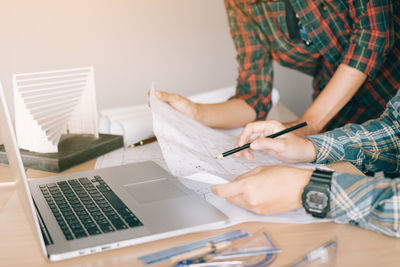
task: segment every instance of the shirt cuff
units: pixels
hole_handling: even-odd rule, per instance
[[[358,45],[353,43],[348,46],[344,53],[345,56],[343,57],[342,62],[343,63],[360,71],[368,75],[372,79],[374,79],[378,70],[380,69],[384,59],[383,54],[379,52]]]
[[[371,189],[369,188],[373,185],[371,177],[366,177],[362,175],[358,175],[346,173],[335,173],[332,179],[330,199],[331,216],[334,221],[338,223],[343,223],[358,226],[364,228],[368,228],[368,223],[365,217],[365,214],[369,214],[371,207],[371,194],[360,194],[360,192],[364,192]],[[371,180],[371,182],[365,181],[367,180]]]
[[[335,131],[328,132],[305,137],[310,140],[314,145],[316,152],[316,157],[315,164],[327,164],[338,161],[342,160],[345,153],[344,149],[342,145],[339,140],[338,136],[335,135]]]

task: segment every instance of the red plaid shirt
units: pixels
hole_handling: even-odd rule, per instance
[[[332,129],[350,122],[360,123],[380,115],[383,111],[387,102],[396,92],[400,85],[400,1],[368,0],[290,0],[294,10],[304,28],[311,43],[307,46],[306,42],[290,40],[287,26],[284,2],[280,0],[225,0],[231,33],[237,52],[237,57],[239,68],[236,97],[244,100],[257,111],[257,119],[264,119],[271,106],[271,89],[273,85],[273,60],[284,66],[292,68],[313,76],[314,99],[323,90],[341,63],[357,69],[368,75],[367,79],[354,96],[339,112],[330,122],[326,129]]]

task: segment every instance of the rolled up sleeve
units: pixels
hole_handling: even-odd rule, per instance
[[[348,1],[349,9],[349,14],[354,22],[349,45],[345,50],[343,54],[342,63],[359,70],[374,79],[378,70],[380,69],[386,55],[391,49],[394,43],[394,35],[392,2],[388,0],[356,0],[354,1]]]
[[[400,172],[400,92],[390,100],[384,113],[377,119],[368,121],[362,124],[347,124],[346,126],[324,133],[306,137],[312,141],[317,152],[316,163],[325,164],[341,161],[346,161],[350,162],[363,172],[370,171],[377,171]]]
[[[239,67],[239,74],[237,80],[236,94],[232,98],[242,99],[253,108],[256,112],[258,120],[264,119],[272,106],[271,96],[273,73],[272,57],[269,51],[269,46],[260,40],[256,25],[244,15],[244,9],[246,9],[246,4],[237,4],[244,1],[230,0],[225,0],[225,4],[227,12],[231,35],[237,52],[237,59]]]
[[[373,177],[368,177],[343,173],[338,173],[333,176],[331,190],[331,215],[335,222],[348,224],[399,238],[400,234],[400,179],[380,179]]]

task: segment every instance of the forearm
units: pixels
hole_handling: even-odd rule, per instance
[[[202,123],[210,127],[217,128],[222,128],[227,129],[241,127],[252,121],[256,120],[256,113],[253,108],[248,105],[244,100],[238,99],[231,99],[225,102],[214,104],[197,104],[196,119]]]
[[[398,95],[388,102],[387,108],[380,118],[366,122],[360,125],[356,124],[350,124],[332,131],[307,137],[313,142],[317,153],[316,162],[324,164],[340,161],[349,161],[362,171],[381,171],[398,172],[400,169],[400,155],[399,151],[400,136],[399,132],[400,126],[399,121],[400,95]]]
[[[302,121],[306,121],[312,129],[314,133],[320,132],[328,123],[347,103],[354,95],[366,79],[367,75],[356,69],[343,64],[341,64],[338,68],[335,73],[319,96],[314,100],[312,104],[307,110],[301,118]]]
[[[331,193],[331,200],[330,204],[332,217],[336,222],[349,224],[395,237],[400,237],[400,230],[398,226],[400,212],[399,208],[400,202],[400,179],[379,179],[371,177],[342,173],[340,174],[335,174],[332,180]]]

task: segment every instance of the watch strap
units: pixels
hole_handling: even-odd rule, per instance
[[[319,168],[315,169],[311,176],[310,181],[318,183],[326,184],[330,185],[331,183],[332,176],[334,171],[328,170],[317,169]]]
[[[307,203],[306,199],[308,198],[307,195],[310,191],[306,189],[309,188],[315,188],[316,186],[321,190],[317,190],[317,191],[324,192],[324,191],[328,194],[327,196],[327,200],[328,202],[326,207],[329,207],[330,197],[329,193],[330,195],[331,180],[333,176],[334,171],[330,170],[316,168],[313,172],[310,179],[309,184],[306,186],[302,196],[302,199],[303,205],[308,213],[315,217],[324,218],[329,210],[329,208],[325,208],[322,210],[318,211],[312,208],[307,204],[305,206],[305,203]]]

